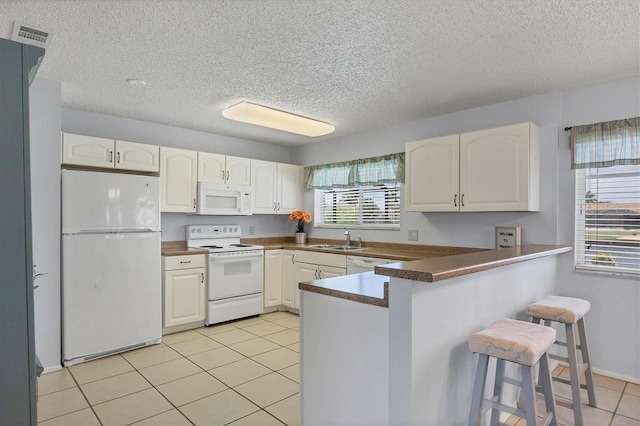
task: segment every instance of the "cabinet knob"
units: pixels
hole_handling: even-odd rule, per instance
[[[109,151],[109,157],[110,155],[109,162],[112,163],[113,163],[113,151]]]
[[[204,273],[201,273],[201,283],[204,283]]]
[[[461,206],[465,207],[464,206],[464,194],[462,194],[461,197]]]
[[[120,152],[117,152],[117,163],[120,163]]]
[[[189,264],[192,262],[190,261],[180,261],[181,264]]]
[[[226,173],[226,180],[228,181],[230,178],[230,173],[228,170]]]
[[[454,206],[457,207],[457,194],[454,194]]]

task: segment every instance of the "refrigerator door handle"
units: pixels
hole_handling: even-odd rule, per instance
[[[101,229],[79,230],[66,233],[66,235],[83,234],[93,234],[116,233],[128,233],[151,232],[156,232],[160,231],[149,227],[144,228],[107,228]]]

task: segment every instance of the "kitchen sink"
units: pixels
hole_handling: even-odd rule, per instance
[[[312,248],[317,248],[335,250],[342,250],[349,251],[360,250],[364,250],[365,248],[364,247],[350,246],[342,245],[320,244],[312,244],[306,246]]]

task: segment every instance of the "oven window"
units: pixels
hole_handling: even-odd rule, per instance
[[[252,269],[252,264],[251,260],[244,260],[242,261],[226,262],[223,264],[224,270],[224,275],[228,276],[251,273]]]

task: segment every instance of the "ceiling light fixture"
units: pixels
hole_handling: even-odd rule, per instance
[[[278,110],[243,101],[223,110],[222,114],[225,118],[293,133],[313,137],[321,136],[332,133],[335,129],[334,125]]]
[[[146,82],[140,79],[127,79],[126,81],[131,85],[141,87],[146,85]]]

